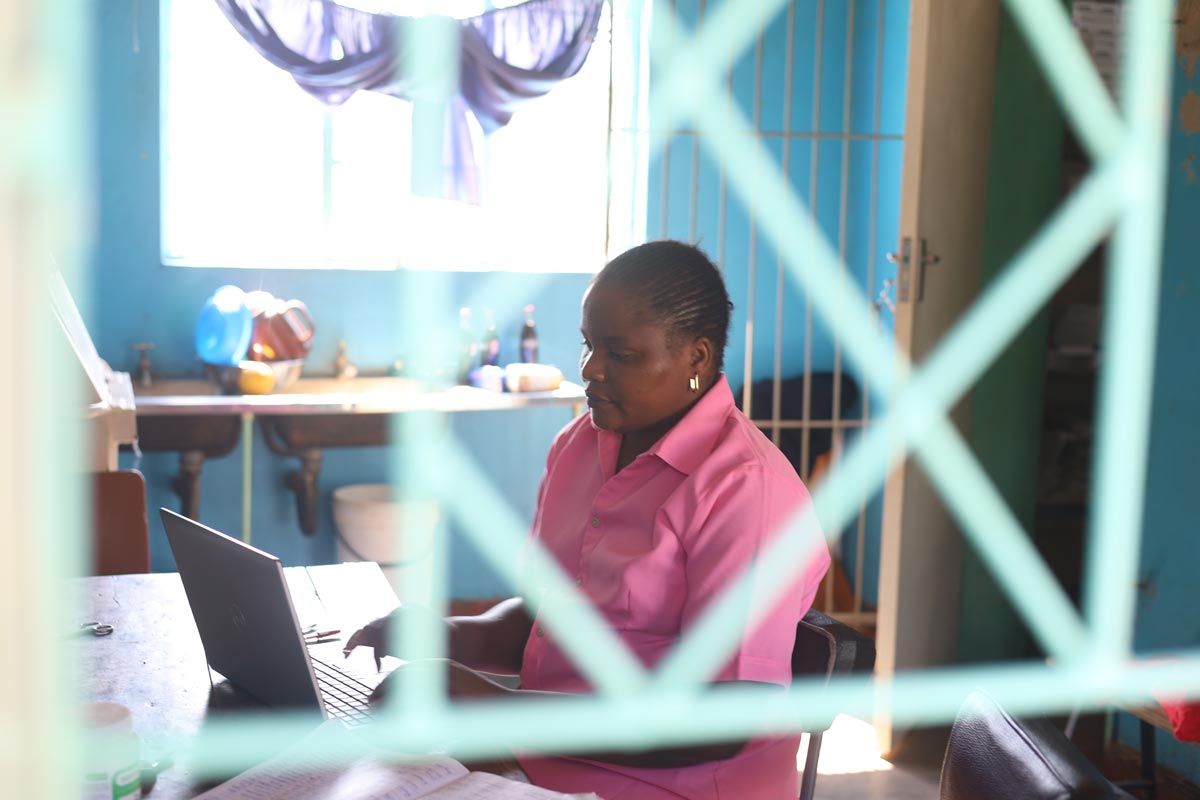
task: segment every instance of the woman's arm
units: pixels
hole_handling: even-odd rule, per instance
[[[513,597],[501,602],[480,615],[452,617],[436,620],[448,628],[448,654],[452,660],[478,670],[503,674],[516,674],[520,669],[524,646],[532,626],[532,619],[526,615],[522,598]],[[345,655],[360,646],[372,647],[378,669],[383,655],[390,654],[411,660],[430,657],[432,653],[397,653],[389,640],[389,631],[393,624],[406,625],[405,620],[418,617],[427,624],[433,612],[421,606],[399,606],[388,614],[369,623],[350,636],[344,648]]]
[[[472,616],[447,617],[446,622],[451,631],[449,654],[451,659],[476,670],[501,674],[516,674],[520,672],[524,648],[532,626],[532,618],[526,613],[522,598],[514,597],[500,602],[484,613]]]
[[[749,740],[736,739],[715,743],[636,750],[611,750],[569,754],[573,757],[625,766],[648,768],[679,768],[730,758],[736,755],[745,747]],[[459,698],[506,697],[527,699],[577,697],[573,694],[535,690],[511,689],[492,681],[461,664],[451,661],[444,664],[449,671],[448,684],[451,695]],[[783,686],[745,681],[730,681],[724,685],[755,686],[766,692],[782,692]],[[386,692],[386,686],[381,684],[377,699]],[[419,668],[426,667],[428,662],[424,665],[405,665]]]

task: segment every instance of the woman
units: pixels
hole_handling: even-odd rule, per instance
[[[639,245],[611,261],[592,281],[583,299],[581,371],[590,411],[564,427],[550,449],[531,534],[558,561],[642,663],[652,667],[665,656],[707,605],[735,580],[775,532],[810,498],[789,462],[734,406],[732,393],[721,370],[732,306],[719,271],[699,249],[672,240]],[[534,784],[565,792],[595,792],[607,800],[677,798],[795,798],[797,737],[566,757],[517,757]],[[555,644],[553,634],[525,613],[522,599],[511,598],[478,617],[449,617],[452,692],[462,695],[590,691],[590,685]],[[743,635],[739,649],[714,680],[787,686],[796,624],[810,606],[830,558],[821,544],[804,572],[757,628]],[[384,651],[385,618],[352,635],[346,650],[363,644]],[[521,690],[502,689],[471,670],[520,674]]]

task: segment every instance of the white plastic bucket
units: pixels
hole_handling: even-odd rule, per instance
[[[406,576],[410,578],[416,571],[430,568],[433,543],[440,515],[437,501],[403,498],[391,484],[357,484],[338,488],[333,491],[333,514],[337,532],[336,552],[339,562],[372,561],[379,563],[393,588],[402,599]],[[428,598],[413,597],[410,592],[408,601],[428,602]]]

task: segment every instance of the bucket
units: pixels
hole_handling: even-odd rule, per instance
[[[235,365],[246,356],[252,334],[253,322],[251,312],[245,301],[245,293],[235,285],[226,285],[219,288],[207,301],[201,311],[195,330],[195,349],[203,363],[218,365]]]
[[[405,498],[390,484],[358,484],[340,487],[333,491],[333,513],[337,538],[336,551],[339,562],[373,561],[379,564],[398,596],[408,601],[428,604],[429,597],[413,597],[410,585],[407,596],[402,590],[407,578],[411,579],[417,569],[430,569],[433,543],[440,515],[437,501]]]

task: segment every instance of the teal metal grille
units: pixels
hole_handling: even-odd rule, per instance
[[[1128,38],[1120,109],[1111,101],[1058,3],[1051,0],[1012,0],[1008,3],[1095,165],[1089,177],[920,366],[899,365],[894,349],[872,322],[868,298],[844,271],[837,253],[759,140],[747,134],[753,127],[722,89],[722,67],[749,47],[786,0],[725,0],[690,34],[677,23],[670,5],[655,3],[654,65],[663,75],[652,103],[667,125],[693,124],[703,147],[716,150],[728,189],[761,209],[757,224],[782,255],[788,278],[803,288],[827,326],[837,332],[846,359],[886,395],[886,414],[855,441],[813,498],[815,502],[652,673],[644,669],[585,602],[547,603],[545,622],[599,688],[596,696],[524,703],[449,704],[437,673],[414,673],[392,697],[383,720],[369,735],[382,743],[416,753],[444,747],[461,757],[494,756],[514,747],[555,751],[708,740],[723,736],[795,730],[846,712],[869,719],[880,712],[905,725],[949,720],[964,693],[982,684],[1015,713],[1148,699],[1150,690],[1200,692],[1200,652],[1186,652],[1177,664],[1131,662],[1131,628],[1147,446],[1163,204],[1170,7],[1168,0],[1127,2]],[[785,700],[735,687],[698,691],[729,654],[751,601],[750,586],[782,588],[817,532],[817,513],[828,531],[841,531],[904,455],[914,455],[1054,663],[902,674],[883,684],[851,679],[823,687],[799,681]],[[1084,614],[1075,612],[945,413],[1106,233],[1112,237],[1105,315],[1105,356]],[[432,419],[407,415],[398,421],[406,445],[395,454],[400,475],[442,500],[492,565],[535,602],[540,593],[581,600],[547,555],[534,551],[527,572],[516,573],[509,557],[525,543],[525,527],[460,444]],[[198,772],[225,772],[270,755],[305,721],[276,713],[234,723],[214,719],[197,741],[173,743]],[[420,38],[414,69],[433,75],[451,74],[454,28],[431,20]],[[448,89],[432,81],[430,96],[416,100],[414,136],[419,152],[440,153],[440,108]],[[439,327],[430,310],[446,306],[426,295],[403,297],[405,337],[426,341]],[[446,577],[431,570],[411,586],[446,608]],[[396,631],[400,644],[438,643],[433,628]],[[506,305],[503,281],[495,281],[491,305]],[[60,551],[78,543],[58,538]]]

